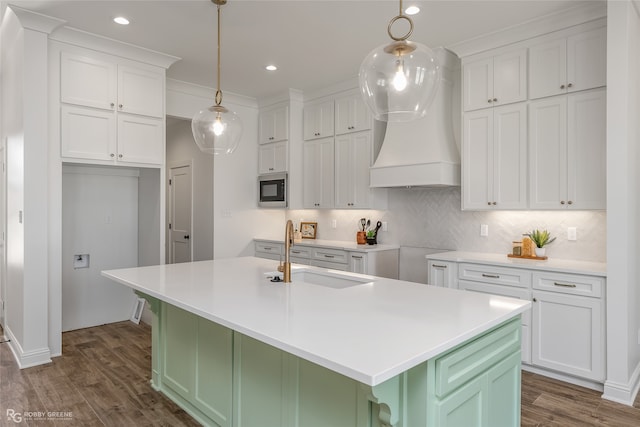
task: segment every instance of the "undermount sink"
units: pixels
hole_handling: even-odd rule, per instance
[[[314,271],[306,269],[294,269],[291,273],[291,280],[292,284],[300,282],[322,286],[337,289],[341,289],[361,285],[367,283],[372,283],[372,281],[366,278],[354,276],[348,274],[329,271]],[[267,276],[282,278],[282,273],[267,273]]]

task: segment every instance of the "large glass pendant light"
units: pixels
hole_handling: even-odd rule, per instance
[[[217,34],[218,38],[217,51],[217,88],[215,96],[215,105],[203,110],[196,114],[192,120],[192,130],[195,141],[201,151],[211,154],[230,154],[238,147],[242,129],[241,119],[235,113],[222,106],[222,92],[220,84],[220,78],[221,74],[220,67],[220,36],[221,32],[220,27],[221,5],[226,4],[227,0],[211,0],[217,7]]]
[[[399,15],[391,19],[388,25],[387,32],[393,42],[378,47],[369,53],[360,66],[359,77],[360,87],[365,101],[377,120],[392,122],[403,122],[417,119],[425,115],[435,96],[440,75],[440,69],[434,54],[432,50],[426,46],[407,40],[413,32],[413,22],[410,17],[404,14],[402,8],[402,0],[399,0],[400,8]],[[392,33],[392,26],[399,20],[406,20],[410,26],[407,34],[401,37],[395,37]]]

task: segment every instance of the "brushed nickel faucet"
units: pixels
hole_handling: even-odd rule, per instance
[[[291,282],[291,272],[290,251],[291,247],[294,243],[294,239],[293,224],[291,220],[288,220],[285,227],[285,237],[284,241],[285,249],[285,256],[283,270],[283,280],[286,284]]]

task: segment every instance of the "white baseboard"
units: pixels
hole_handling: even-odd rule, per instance
[[[20,369],[51,363],[51,357],[50,350],[48,347],[25,352],[22,348],[20,344],[16,339],[10,328],[7,327],[4,332],[6,337],[9,341],[8,343],[15,359]]]
[[[572,384],[602,392],[604,388],[602,383],[590,380],[580,378],[536,367],[530,365],[522,364],[522,370],[555,379]]]
[[[629,406],[632,406],[637,396],[640,389],[640,362],[634,370],[628,382],[624,384],[612,381],[605,381],[603,398]]]

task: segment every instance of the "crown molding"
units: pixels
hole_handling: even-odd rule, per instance
[[[71,27],[64,26],[51,34],[49,39],[85,48],[96,50],[116,56],[161,67],[167,69],[174,63],[180,60],[181,58],[171,55],[116,40],[91,33]]]
[[[216,90],[212,88],[175,79],[167,78],[166,81],[166,90],[202,98],[210,99],[212,103],[215,97]],[[258,103],[255,98],[224,91],[224,100],[231,104],[253,108],[258,108]]]
[[[18,19],[23,28],[47,34],[50,34],[58,28],[66,24],[66,21],[21,8],[14,5],[7,6],[11,9]]]
[[[493,32],[446,47],[453,51],[461,58],[488,50],[529,39],[577,25],[607,17],[607,5],[605,1],[573,7],[555,14],[546,15],[526,22]],[[639,3],[640,0],[633,0]]]

